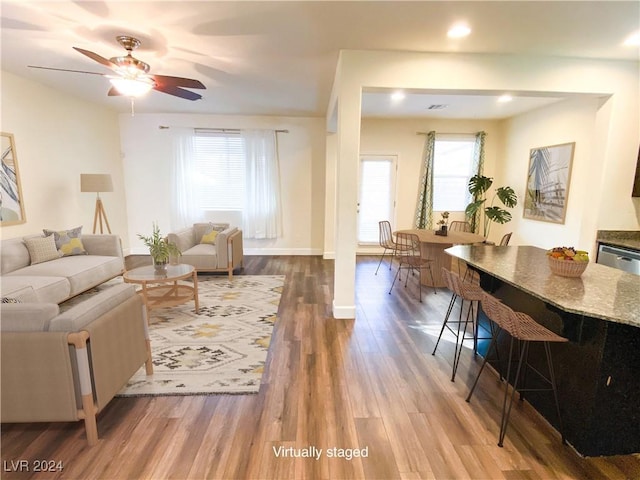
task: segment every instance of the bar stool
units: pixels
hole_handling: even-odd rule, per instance
[[[471,284],[467,282],[463,282],[459,275],[442,267],[442,276],[448,288],[452,291],[452,295],[442,326],[441,330],[431,355],[435,355],[438,346],[443,333],[446,328],[456,336],[456,343],[455,347],[451,381],[455,381],[455,377],[463,347],[464,340],[468,339],[472,339],[474,343],[474,353],[477,353],[478,327],[477,319],[478,307],[479,302],[482,300],[484,292],[479,286]],[[451,320],[450,316],[456,302],[457,298],[462,298],[458,320]],[[470,302],[466,317],[463,321],[462,316],[465,301]],[[473,336],[467,336],[467,328],[470,321],[472,325]],[[451,324],[457,325],[457,329],[452,328]]]
[[[522,401],[522,393],[528,391],[552,391],[559,423],[562,442],[566,444],[557,394],[557,389],[550,348],[550,343],[563,343],[569,340],[552,332],[538,323],[525,313],[516,312],[485,292],[482,301],[482,307],[500,328],[511,336],[505,390],[498,446],[502,448],[516,391],[520,392]],[[549,377],[545,377],[542,373],[531,366],[528,362],[529,345],[533,342],[541,342],[544,347]],[[543,389],[529,389],[523,388],[517,389],[521,373],[526,373],[527,367],[537,374],[545,381],[550,384],[551,388]],[[509,382],[513,353],[514,339],[520,343],[520,353],[512,391],[509,397]],[[466,399],[469,402],[488,358],[488,353],[482,364],[471,389]],[[493,337],[489,350],[497,341],[497,336]],[[526,371],[522,372],[523,363]],[[510,396],[508,407],[507,401]]]

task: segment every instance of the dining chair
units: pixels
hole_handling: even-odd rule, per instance
[[[505,234],[502,238],[499,244],[499,246],[507,246],[509,243],[510,239],[512,235],[512,232]]]
[[[379,221],[379,245],[384,248],[383,252],[380,259],[378,266],[376,270],[375,275],[377,275],[380,266],[384,257],[388,250],[392,251],[391,252],[391,258],[389,262],[389,269],[391,270],[392,266],[393,258],[397,253],[400,247],[396,241],[394,241],[392,233],[391,225],[389,221]]]
[[[390,289],[388,293],[390,294],[397,279],[400,279],[402,269],[406,269],[405,289],[408,282],[409,272],[419,271],[419,297],[421,303],[422,301],[421,293],[422,287],[422,273],[424,269],[428,270],[431,277],[432,286],[435,285],[433,274],[431,268],[432,259],[423,258],[421,254],[420,243],[418,235],[411,233],[398,232],[396,236],[398,247],[396,251],[399,262],[399,266]],[[433,288],[435,295],[436,291],[435,286]]]
[[[471,225],[469,222],[465,221],[452,221],[449,226],[449,231],[471,232],[472,232]]]
[[[498,446],[502,447],[505,436],[516,391],[520,392],[520,400],[524,399],[523,392],[530,391],[552,391],[559,424],[559,429],[563,443],[566,443],[564,433],[557,391],[556,381],[550,347],[550,343],[567,343],[567,339],[554,333],[538,323],[531,317],[524,313],[515,311],[489,294],[484,293],[482,306],[499,328],[511,337],[506,379],[510,381],[511,367],[514,351],[514,344],[517,340],[519,347],[516,372],[513,378],[513,387],[509,396],[509,381],[505,382],[505,390],[504,394]],[[547,361],[548,377],[528,363],[529,347],[531,343],[542,343]],[[525,384],[527,368],[535,373],[550,386],[546,389],[537,388],[529,389],[519,386],[520,376]],[[479,371],[466,399],[469,402],[478,382],[480,376],[487,362],[488,355],[492,347],[496,345],[498,336],[494,336]]]

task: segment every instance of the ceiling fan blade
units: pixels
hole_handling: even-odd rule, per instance
[[[66,72],[79,73],[97,75],[104,76],[104,74],[96,72],[82,71],[79,70],[65,69],[50,67],[36,66],[32,65],[28,65],[29,68],[43,69],[50,70]]]
[[[97,62],[111,69],[115,70],[118,67],[114,63],[107,59],[93,52],[76,47],[72,47],[77,51],[83,54]]]
[[[182,98],[190,100],[197,100],[203,97],[199,94],[175,86],[167,85],[156,85],[153,89],[158,91]]]
[[[179,77],[160,75],[151,75],[158,86],[170,86],[191,88],[200,89],[206,89],[206,87],[198,80]]]

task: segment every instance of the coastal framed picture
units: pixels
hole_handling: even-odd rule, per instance
[[[1,153],[0,174],[0,225],[5,226],[24,223],[26,222],[17,157],[13,135],[9,133],[0,132]]]
[[[527,176],[527,182],[524,203],[524,218],[555,223],[564,224],[565,220],[569,190],[572,164],[575,147],[575,142],[535,148],[530,149],[529,165]]]

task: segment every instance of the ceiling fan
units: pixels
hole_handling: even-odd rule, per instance
[[[109,78],[112,86],[108,93],[109,96],[123,95],[137,98],[152,89],[161,92],[189,100],[197,100],[203,97],[199,94],[183,88],[203,89],[207,88],[199,80],[170,76],[149,74],[150,65],[132,56],[132,51],[140,46],[140,40],[130,36],[123,35],[115,37],[117,41],[128,53],[124,56],[119,56],[108,59],[90,51],[76,47],[74,49],[104,66],[114,71],[116,75],[110,75],[94,72],[28,65],[30,67],[51,70],[99,75]]]

